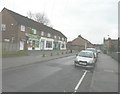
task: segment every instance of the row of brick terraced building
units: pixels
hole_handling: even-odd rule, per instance
[[[1,24],[2,30],[2,42],[4,46],[4,42],[5,43],[9,45],[9,44],[13,44],[14,48],[15,46],[14,50],[25,50],[23,49],[30,50],[66,50],[67,37],[61,33],[61,32],[50,27],[37,22],[27,17],[21,15],[6,8],[4,8],[1,12],[2,22],[2,26]]]

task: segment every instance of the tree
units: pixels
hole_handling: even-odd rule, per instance
[[[27,11],[28,18],[33,19],[34,15],[30,10],[28,13]]]
[[[27,12],[28,18],[32,19],[40,23],[44,23],[42,24],[47,25],[51,27],[53,26],[51,25],[49,20],[45,14],[43,13],[34,13],[34,14],[30,11],[28,13]]]
[[[35,21],[40,22],[38,23],[43,23],[45,25],[49,25],[49,21],[45,14],[37,13],[36,13],[34,17]]]

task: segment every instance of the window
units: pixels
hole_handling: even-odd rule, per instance
[[[52,48],[52,41],[46,41],[46,48]]]
[[[59,41],[61,39],[59,36]]]
[[[36,41],[35,43],[35,47],[38,48],[39,48],[39,41]]]
[[[62,48],[65,48],[65,44],[62,44]]]
[[[43,32],[42,30],[41,35],[44,36],[44,31]]]
[[[51,37],[51,35],[52,34],[48,33],[48,37]]]
[[[4,39],[4,41],[9,42],[10,42],[10,39]]]
[[[28,40],[28,47],[32,47],[32,40]]]
[[[67,41],[66,37],[65,40],[66,41]]]
[[[64,38],[62,36],[62,41],[64,41]]]
[[[3,32],[4,31],[6,30],[6,25],[4,24],[3,23],[1,28]]]
[[[21,31],[25,31],[25,26],[21,25]]]
[[[52,42],[54,43],[53,49],[57,49],[58,42],[54,42],[56,41]]]
[[[57,37],[55,34],[54,38],[56,39]]]
[[[32,29],[32,34],[37,34],[37,30],[36,29]]]

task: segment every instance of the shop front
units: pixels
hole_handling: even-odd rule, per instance
[[[40,36],[31,34],[28,34],[28,41],[27,39],[28,50],[40,50]]]

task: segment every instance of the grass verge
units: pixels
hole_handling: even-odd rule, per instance
[[[13,57],[14,57],[27,56],[28,56],[28,55],[27,51],[23,51],[11,52],[5,52],[3,51],[1,56],[0,54],[0,58],[2,55],[2,58]]]

